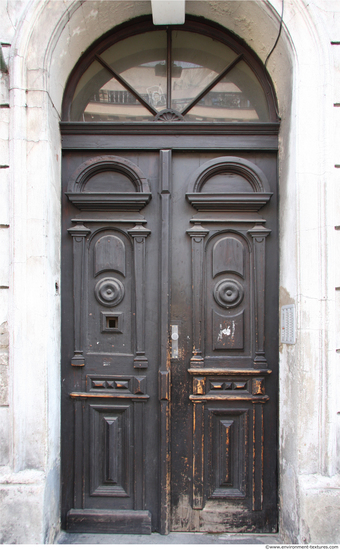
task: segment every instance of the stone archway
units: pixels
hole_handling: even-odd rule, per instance
[[[35,1],[27,5],[16,30],[10,61],[11,80],[10,101],[10,179],[12,183],[10,307],[10,423],[12,427],[10,464],[14,473],[8,479],[7,502],[20,503],[27,509],[35,505],[37,514],[30,534],[32,543],[50,540],[57,529],[59,514],[59,317],[59,244],[60,142],[58,125],[62,95],[68,75],[80,55],[93,41],[112,27],[130,17],[148,13],[148,2],[114,2],[114,10],[111,2],[69,2],[67,6],[59,2]],[[303,534],[313,537],[313,505],[311,498],[314,486],[327,497],[323,475],[333,475],[335,470],[334,399],[330,390],[334,377],[335,358],[320,341],[334,343],[334,335],[331,329],[335,316],[330,268],[333,257],[324,253],[332,239],[327,227],[332,205],[332,181],[326,185],[324,178],[332,151],[330,129],[322,121],[330,119],[322,93],[330,98],[330,87],[326,85],[330,67],[325,45],[327,39],[317,22],[317,12],[308,10],[304,2],[296,0],[286,7],[285,19],[287,27],[268,65],[277,93],[282,120],[281,143],[281,265],[282,303],[296,301],[306,332],[300,331],[295,349],[283,349],[281,356],[282,419],[298,414],[298,428],[282,420],[280,443],[281,447],[282,529],[291,540],[301,540],[300,525],[304,522]],[[216,20],[241,36],[264,60],[275,39],[278,26],[278,15],[269,2],[190,2],[188,8],[194,14]],[[15,513],[3,518],[14,532],[18,526]],[[308,375],[317,382],[309,389],[307,402],[302,406]],[[309,337],[315,316],[322,321],[316,327],[318,338]],[[305,121],[310,119],[313,104],[319,106],[318,112],[313,111],[312,128],[306,129]],[[316,138],[324,137],[325,147],[319,149]],[[21,484],[21,497],[14,490],[13,482]],[[17,536],[27,543],[27,531]],[[280,2],[275,2],[275,6],[280,11]],[[316,199],[312,200],[311,185]],[[320,84],[311,88],[312,81]],[[39,338],[31,338],[33,331]]]

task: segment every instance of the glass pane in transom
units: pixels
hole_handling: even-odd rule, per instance
[[[253,72],[250,68],[244,61],[240,61],[224,78],[189,111],[185,118],[186,120],[195,121],[216,122],[220,121],[235,122],[264,122],[269,121],[269,115],[268,106],[262,86]]]
[[[98,62],[94,61],[82,76],[75,91],[71,107],[71,120],[89,122],[102,121],[106,122],[113,121],[141,121],[153,119],[153,115],[144,107],[139,102],[133,95],[114,78],[112,78],[112,74]]]
[[[167,40],[166,31],[156,31],[129,37],[115,44],[99,55],[117,73],[152,107],[157,111],[165,109],[167,105],[167,69],[166,65],[167,53]]]
[[[172,108],[181,112],[190,104],[192,100],[200,94],[213,80],[217,76],[236,58],[237,54],[227,46],[209,37],[195,33],[183,31],[172,31],[172,81],[171,85],[172,93]]]

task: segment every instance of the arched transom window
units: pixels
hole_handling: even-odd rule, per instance
[[[268,122],[277,120],[272,90],[269,78],[258,59],[243,45],[234,38],[204,24],[191,21],[183,27],[157,28],[143,24],[133,26],[130,35],[126,32],[118,32],[93,48],[79,65],[76,78],[71,79],[64,109],[64,120],[89,122],[158,121],[223,122]]]

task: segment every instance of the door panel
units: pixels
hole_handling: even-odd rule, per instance
[[[62,274],[63,334],[62,393],[63,526],[74,531],[147,533],[154,531],[272,531],[276,529],[276,444],[277,324],[277,231],[276,154],[241,152],[239,158],[218,152],[144,151],[117,151],[113,154],[71,151],[64,153],[63,184],[63,255]]]
[[[250,252],[248,244],[241,235],[235,232],[223,232],[212,238],[207,247],[206,275],[207,319],[207,327],[206,353],[210,356],[221,356],[225,350],[236,357],[245,357],[250,355],[252,341],[251,341],[250,318],[251,311],[250,294]]]
[[[70,153],[64,155],[63,231],[64,235],[63,265],[63,432],[64,494],[63,498],[64,524],[70,531],[149,533],[159,529],[159,444],[158,437],[159,415],[158,405],[159,329],[155,315],[158,310],[159,282],[159,217],[155,208],[149,208],[157,199],[158,171],[158,154],[133,155],[101,155]],[[73,190],[70,183],[75,182]]]
[[[276,531],[276,473],[275,396],[277,356],[277,296],[276,292],[277,260],[275,245],[268,247],[271,255],[266,259],[266,242],[276,237],[276,198],[272,195],[276,190],[275,156],[243,154],[237,159],[206,154],[173,153],[173,207],[172,304],[171,319],[179,325],[179,358],[171,360],[172,378],[172,530],[177,531]],[[243,189],[236,205],[230,174],[239,164],[244,167],[251,191]],[[256,185],[246,173],[248,169],[261,180]],[[268,288],[272,289],[269,300],[265,294]],[[183,201],[183,189],[187,190],[187,200]],[[227,180],[222,197],[223,177]],[[264,348],[265,330],[269,337]],[[203,193],[194,198],[192,191]],[[259,200],[265,200],[265,206],[259,206]],[[196,184],[191,178],[196,173]]]

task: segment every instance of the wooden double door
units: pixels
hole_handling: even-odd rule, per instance
[[[154,143],[151,149],[80,149],[65,148],[63,160],[62,367],[62,444],[63,526],[73,532],[141,533],[178,531],[209,532],[275,531],[277,523],[276,468],[276,402],[278,335],[277,307],[278,271],[276,152],[219,149],[157,148]]]

